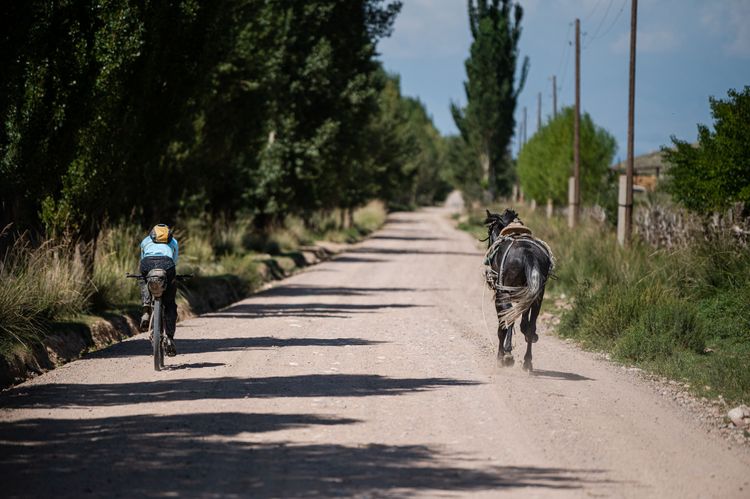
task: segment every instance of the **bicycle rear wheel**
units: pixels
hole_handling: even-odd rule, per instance
[[[163,366],[162,327],[163,329],[162,312],[161,299],[155,299],[153,305],[153,327],[152,336],[154,367],[155,371],[160,371]]]

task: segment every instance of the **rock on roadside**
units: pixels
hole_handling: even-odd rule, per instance
[[[750,425],[750,408],[745,405],[741,405],[730,410],[727,414],[728,417],[736,427],[744,427]]]

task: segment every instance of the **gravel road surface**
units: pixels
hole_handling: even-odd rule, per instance
[[[333,260],[314,267],[229,308],[181,323],[176,331],[180,356],[167,360],[170,369],[156,374],[152,368],[148,341],[144,334],[59,368],[0,395],[0,497],[126,497],[149,496],[214,497],[561,497],[750,498],[750,459],[746,452],[706,433],[692,417],[633,376],[542,331],[534,350],[534,374],[521,370],[523,347],[516,336],[516,366],[498,369],[495,364],[494,316],[490,294],[482,289],[481,253],[470,235],[454,230],[444,210],[435,209],[395,215],[375,236]]]

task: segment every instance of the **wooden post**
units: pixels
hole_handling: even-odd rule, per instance
[[[628,118],[626,180],[623,220],[623,233],[621,241],[618,229],[618,239],[621,245],[626,247],[630,245],[632,234],[633,194],[634,146],[634,106],[635,84],[636,46],[637,10],[637,0],[631,0],[631,23],[630,46],[629,81],[629,103]]]
[[[530,210],[531,212],[535,212],[537,205],[536,201],[535,199],[531,199],[530,204]]]
[[[627,200],[628,182],[627,175],[619,175],[618,196],[618,212],[617,235],[618,242],[622,245],[626,244],[627,231],[626,224]]]
[[[568,194],[568,226],[573,229],[576,225],[576,216],[575,193],[575,177],[569,177]]]
[[[541,110],[542,96],[541,92],[538,93],[537,106],[537,127],[536,131],[539,132],[541,128],[542,124],[542,120],[541,117],[542,115]]]
[[[557,90],[556,79],[556,75],[553,75],[552,78],[553,94],[552,92],[553,100],[553,118],[556,118],[557,114]]]
[[[553,203],[551,198],[547,198],[546,209],[546,216],[548,219],[553,217]]]
[[[576,18],[575,25],[576,46],[575,65],[576,74],[575,77],[575,109],[574,132],[574,154],[573,195],[573,206],[572,223],[571,227],[575,227],[579,221],[580,211],[580,20]]]

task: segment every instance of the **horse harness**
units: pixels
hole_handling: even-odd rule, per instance
[[[547,243],[539,239],[535,238],[529,233],[523,233],[521,234],[501,235],[491,244],[486,253],[484,261],[485,269],[485,278],[489,287],[496,291],[510,291],[514,288],[503,286],[502,281],[506,260],[509,253],[514,244],[518,242],[525,242],[534,245],[547,255],[550,260],[550,273],[554,270],[555,264],[554,256]],[[507,242],[509,243],[503,254],[497,272],[492,267],[492,261],[500,250],[500,247]]]

